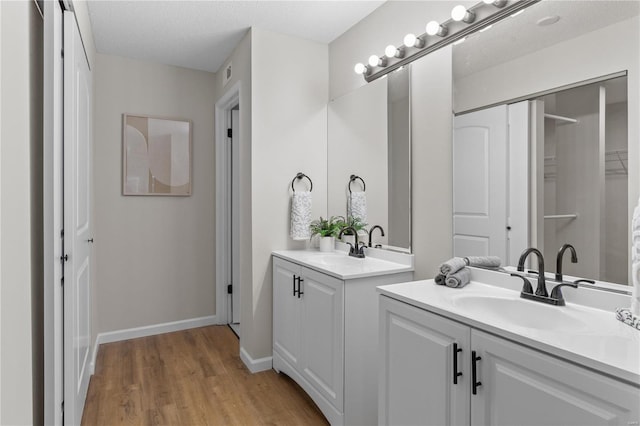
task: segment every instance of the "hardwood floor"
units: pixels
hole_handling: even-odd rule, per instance
[[[318,425],[328,425],[327,421],[309,397],[289,378],[272,370],[251,375],[240,359],[238,339],[227,326],[211,326],[177,332],[101,345],[97,357],[95,374],[91,378],[81,425]]]

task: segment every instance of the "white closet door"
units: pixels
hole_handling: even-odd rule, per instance
[[[487,109],[458,116],[454,118],[453,156],[453,238],[454,256],[478,256],[493,255],[501,257],[503,263],[507,261],[507,195],[508,183],[507,179],[508,163],[507,143],[508,139],[508,114],[506,104]]]
[[[64,422],[71,425],[80,424],[90,376],[91,351],[90,346],[90,241],[91,237],[90,208],[90,192],[92,85],[90,70],[73,12],[65,11],[64,16],[64,231],[64,240],[66,260],[64,271],[64,361],[65,378],[64,403]]]

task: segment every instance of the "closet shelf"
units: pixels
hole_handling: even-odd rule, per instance
[[[571,118],[557,115],[545,113],[544,116],[546,118],[572,123],[578,123],[578,120],[576,119]]]
[[[561,214],[559,215],[544,215],[544,219],[569,219],[574,220],[572,219],[577,219],[578,215],[576,214]]]

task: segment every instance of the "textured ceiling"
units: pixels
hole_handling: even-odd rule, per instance
[[[487,31],[469,36],[465,42],[453,47],[453,57],[454,77],[459,78],[534,52],[558,43],[635,16],[640,13],[640,1],[634,0],[627,1],[601,0],[544,0],[526,9],[521,15],[505,19]],[[561,18],[558,22],[549,26],[539,26],[535,23],[542,18],[555,15]]]
[[[97,52],[111,54],[183,67],[216,72],[251,26],[328,44],[385,2],[383,1],[309,1],[305,0],[289,1],[125,1],[88,0],[88,6]]]

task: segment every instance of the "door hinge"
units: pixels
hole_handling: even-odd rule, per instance
[[[63,238],[64,238],[64,229],[62,229],[60,233],[60,237]]]
[[[229,294],[233,294],[233,286],[232,284],[228,284],[227,289],[227,293]]]
[[[61,286],[64,287],[64,277],[61,277]]]
[[[69,258],[68,254],[64,254],[66,255],[60,257],[61,264],[62,263],[63,263],[67,262]]]
[[[61,57],[64,58],[64,49],[61,49]]]
[[[227,129],[227,136],[228,138],[232,138],[232,133],[233,133],[231,128]]]

